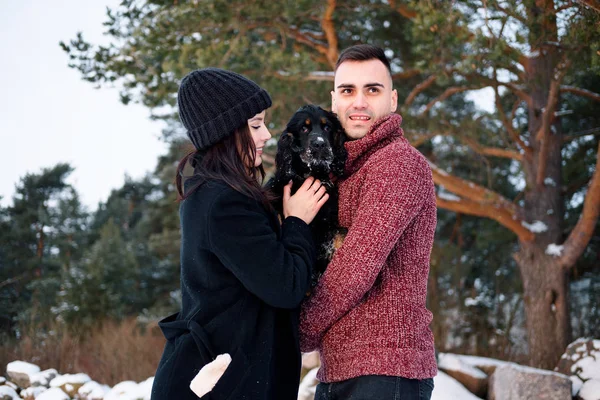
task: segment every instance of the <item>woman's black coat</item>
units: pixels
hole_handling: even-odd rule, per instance
[[[298,338],[298,307],[309,287],[311,271],[316,255],[309,226],[296,217],[288,217],[280,224],[275,213],[267,210],[261,203],[234,190],[226,184],[212,181],[203,185],[181,204],[180,213],[182,234],[181,255],[181,275],[182,311],[165,319],[159,324],[168,340],[158,367],[152,390],[152,400],[199,399],[189,388],[190,382],[201,368],[219,354],[228,353],[232,356],[232,362],[213,390],[201,399],[293,400],[297,398],[301,361]]]

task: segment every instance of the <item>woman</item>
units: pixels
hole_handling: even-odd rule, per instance
[[[214,359],[217,354],[229,353],[233,360],[213,389],[202,399],[263,399],[284,400],[297,398],[301,359],[298,340],[298,307],[309,286],[311,271],[316,255],[308,225],[328,198],[319,181],[308,178],[294,196],[290,195],[291,185],[286,186],[284,193],[284,219],[281,225],[269,202],[269,194],[260,186],[259,179],[264,178],[261,156],[264,145],[271,136],[265,125],[265,110],[272,105],[269,95],[255,83],[236,73],[213,68],[192,71],[182,80],[178,94],[179,115],[196,150],[180,162],[177,173],[177,187],[182,200],[180,212],[182,234],[181,253],[181,278],[182,308],[180,312],[161,321],[160,325],[167,341],[155,378],[152,391],[152,400],[199,399],[189,388],[190,382],[203,366]],[[189,161],[195,173],[182,184],[183,169]]]

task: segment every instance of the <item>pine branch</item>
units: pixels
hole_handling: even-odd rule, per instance
[[[480,87],[460,86],[462,87],[452,87],[448,88],[439,96],[432,100],[427,104],[425,108],[419,115],[424,115],[428,113],[434,105],[440,102],[457,93],[463,92],[465,91],[481,89]]]
[[[597,128],[593,128],[591,129],[578,132],[572,134],[563,138],[563,143],[568,143],[581,137],[591,135],[597,136],[596,135],[600,134],[600,127]]]
[[[333,22],[333,14],[335,10],[336,6],[336,0],[327,0],[327,8],[324,15],[321,23],[322,27],[327,39],[328,47],[327,53],[326,55],[330,65],[334,70],[337,61],[338,55],[338,43],[337,36]]]
[[[456,133],[446,132],[441,133],[437,132],[438,133],[427,133],[421,134],[412,138],[406,138],[413,147],[417,147],[421,145],[436,136],[450,136],[454,137],[469,147],[475,152],[481,155],[503,158],[513,159],[518,161],[522,161],[523,155],[515,151],[500,148],[484,146],[473,139],[468,137],[462,136]]]
[[[474,140],[470,138],[462,138],[458,137],[458,139],[463,141],[468,144],[470,148],[477,153],[483,155],[511,159],[519,161],[523,161],[523,154],[516,151],[499,148],[482,146]]]
[[[413,10],[409,9],[409,8],[402,4],[396,4],[396,0],[390,0],[389,3],[390,7],[397,11],[400,14],[404,17],[408,19],[411,19],[417,16],[417,13]]]
[[[417,95],[425,90],[429,87],[436,81],[437,77],[434,75],[430,75],[426,80],[415,86],[406,99],[404,103],[404,107],[411,105]]]
[[[583,188],[589,185],[590,179],[590,177],[586,176],[582,176],[584,177],[578,177],[576,181],[571,181],[568,186],[563,186],[561,191],[564,196],[568,198],[572,196],[574,193],[578,192]]]
[[[557,14],[567,9],[569,9],[575,7],[576,5],[574,2],[570,1],[561,6],[556,8],[554,12],[556,14]]]
[[[409,138],[407,136],[407,139],[412,146],[416,148],[420,146],[428,141],[434,137],[440,135],[439,133],[428,133],[420,135]]]
[[[0,288],[11,284],[17,282],[27,276],[30,275],[30,272],[28,271],[24,273],[15,277],[10,278],[4,281],[0,282]]]
[[[589,186],[583,207],[583,211],[577,223],[565,242],[562,255],[560,257],[559,262],[562,267],[567,269],[572,268],[576,261],[582,254],[589,242],[594,232],[600,211],[600,144],[598,145],[597,155],[596,168],[591,180]]]
[[[526,26],[530,24],[529,23],[526,19],[526,18],[522,16],[508,8],[505,8],[499,5],[497,1],[492,1],[490,6],[510,17],[518,21],[524,25]]]
[[[418,69],[411,69],[403,72],[399,72],[392,75],[392,80],[399,80],[411,78],[422,73],[422,71]]]
[[[561,87],[560,85],[560,92],[563,93],[572,93],[576,94],[580,96],[587,97],[595,101],[599,101],[600,103],[600,94],[584,89],[576,87],[566,85],[562,85]]]
[[[510,121],[513,121],[516,115],[516,113],[520,104],[522,101],[520,98],[513,103],[513,106],[511,112]]]
[[[510,83],[498,82],[498,84],[506,87],[515,93],[517,96],[528,104],[528,106],[532,106],[533,104],[533,100],[529,94],[522,90],[516,85],[514,83]]]
[[[437,200],[437,207],[464,214],[488,218],[496,221],[517,235],[520,241],[525,242],[533,240],[535,236],[534,233],[525,228],[521,223],[521,219],[515,219],[507,210],[496,208],[492,206],[486,205],[466,199],[458,199],[450,200],[438,195]]]
[[[548,137],[550,133],[550,126],[554,116],[560,92],[560,84],[571,64],[571,60],[568,60],[560,64],[554,78],[551,82],[547,103],[542,116],[542,123],[538,131],[535,136],[537,140],[541,142],[538,161],[538,167],[536,179],[536,183],[538,186],[542,186],[545,178],[549,145]]]
[[[311,72],[307,75],[286,73],[286,71],[274,71],[271,75],[279,79],[289,81],[325,81],[334,82],[334,71],[315,71]]]
[[[442,170],[434,164],[430,162],[430,166],[432,170],[434,182],[439,185],[441,185],[453,193],[463,198],[482,205],[483,206],[488,206],[496,210],[502,209],[507,211],[513,219],[517,219],[521,212],[519,207],[499,194],[474,183],[451,175]]]
[[[304,34],[299,29],[290,27],[286,30],[287,35],[294,39],[298,42],[308,46],[308,47],[312,49],[316,49],[318,52],[328,58],[329,49],[321,43],[312,39]]]
[[[502,123],[504,127],[507,131],[514,142],[518,144],[528,157],[532,155],[532,149],[524,143],[517,132],[513,128],[511,123],[514,113],[515,108],[513,105],[513,111],[511,114],[511,120],[509,121],[504,110],[502,106],[498,89],[498,86],[494,86],[495,96],[495,101],[496,107]]]
[[[311,38],[314,40],[319,41],[323,41],[327,39],[324,33],[320,32],[311,32],[307,31],[302,33],[307,37]]]
[[[600,1],[596,0],[577,0],[578,2],[579,3],[585,6],[589,7],[595,11],[599,13],[600,13]]]
[[[510,82],[501,82],[496,79],[490,78],[486,76],[478,74],[471,74],[464,76],[469,80],[480,80],[484,82],[493,87],[498,86],[503,86],[509,89],[517,96],[523,101],[525,101],[529,107],[533,107],[533,100],[530,95],[523,90],[517,86],[516,81]]]

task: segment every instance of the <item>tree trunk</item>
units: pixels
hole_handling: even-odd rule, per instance
[[[528,12],[532,23],[529,37],[533,52],[525,66],[526,81],[531,98],[528,111],[529,145],[532,151],[530,156],[524,158],[522,163],[526,182],[523,220],[535,226],[528,228],[536,232],[535,240],[529,242],[521,241],[519,251],[515,256],[522,277],[524,289],[524,305],[526,314],[530,364],[537,368],[553,369],[569,342],[571,332],[568,305],[568,273],[558,262],[558,258],[548,252],[549,244],[563,244],[564,200],[561,190],[562,182],[562,135],[560,121],[555,115],[559,97],[560,76],[559,71],[559,56],[555,47],[546,45],[546,41],[557,41],[556,19],[553,13],[554,5],[553,0],[535,0]]]
[[[45,235],[43,230],[45,226],[41,225],[43,226],[40,226],[37,232],[37,238],[38,238],[36,246],[36,257],[40,260],[41,260],[43,256]]]
[[[547,369],[553,369],[557,364],[561,356],[570,342],[571,331],[568,306],[568,271],[560,267],[552,256],[547,255],[535,245],[521,243],[521,250],[514,256],[520,268],[524,289],[524,302],[529,350],[530,364],[535,367]]]
[[[37,234],[36,255],[38,261],[38,265],[36,269],[35,267],[34,273],[37,278],[41,277],[42,273],[42,261],[44,249],[44,239],[45,241],[44,227],[45,226],[41,225],[38,230]]]

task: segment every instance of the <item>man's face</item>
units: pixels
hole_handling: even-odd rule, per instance
[[[392,80],[386,67],[381,61],[374,59],[366,61],[346,61],[339,66],[335,74],[334,89],[331,93],[332,97],[332,111],[336,113],[349,139],[354,140],[365,136],[375,121],[396,111],[397,105],[397,91],[392,89]]]

